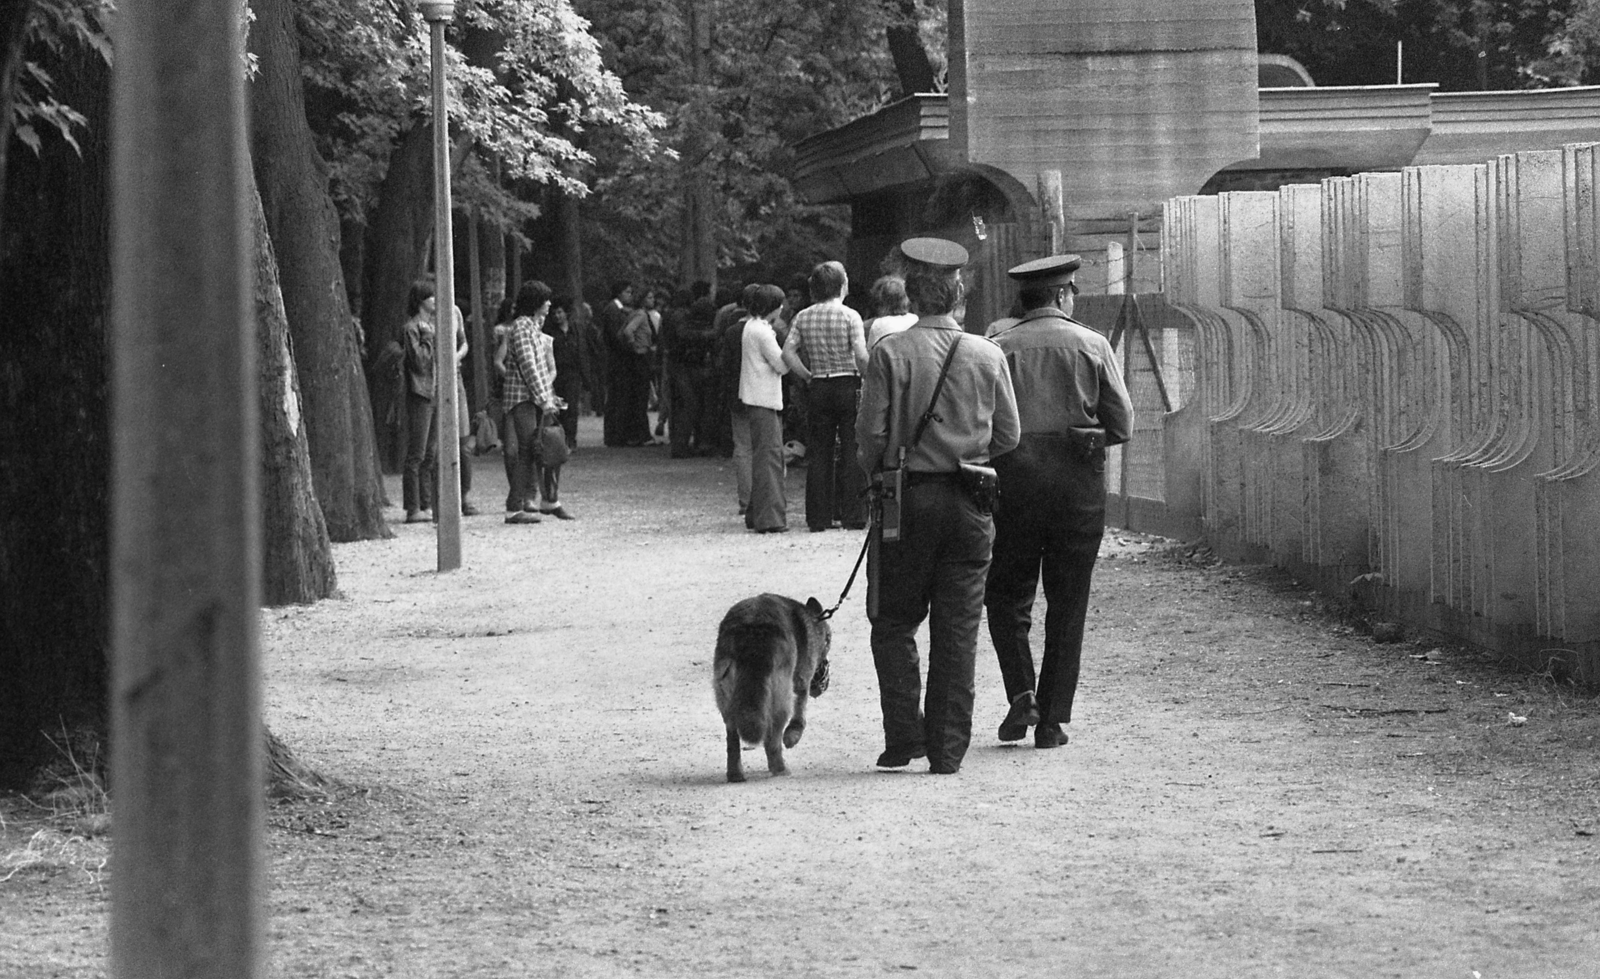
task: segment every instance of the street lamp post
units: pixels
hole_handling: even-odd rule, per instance
[[[439,479],[435,503],[438,571],[447,571],[461,567],[460,434],[458,420],[458,373],[455,356],[455,304],[449,137],[445,74],[445,27],[455,17],[455,2],[422,0],[421,11],[430,28],[431,42],[435,191],[435,240],[436,308],[435,365]]]

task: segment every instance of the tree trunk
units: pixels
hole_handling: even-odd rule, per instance
[[[691,112],[687,122],[688,129],[682,149],[683,213],[681,231],[680,282],[703,280],[716,285],[717,266],[716,231],[713,215],[711,185],[703,169],[706,141],[699,127],[711,124],[703,112]],[[710,58],[712,39],[712,9],[707,0],[688,0],[687,7],[691,73],[698,91],[705,92],[710,82]]]
[[[353,319],[364,324],[362,287],[366,244],[363,224],[341,217],[340,224],[340,262],[349,306]],[[364,356],[368,348],[363,335],[361,346]]]
[[[252,85],[253,160],[267,225],[276,249],[283,296],[301,391],[315,488],[330,538],[340,541],[390,537],[382,515],[383,489],[374,459],[372,414],[354,322],[350,315],[339,258],[338,219],[328,189],[326,169],[315,150],[306,115],[291,0],[253,0],[256,19],[250,31],[250,50],[258,58],[258,73]]]
[[[260,395],[263,532],[262,537],[262,600],[267,606],[312,602],[331,596],[336,589],[335,567],[325,522],[313,491],[313,479],[299,389],[273,249],[258,194],[252,197],[256,241],[255,262],[255,297]]]
[[[108,179],[109,69],[99,55],[69,43],[58,53],[41,46],[27,53],[57,80],[58,96],[88,117],[88,128],[78,135],[82,155],[53,134],[44,134],[42,155],[24,149],[11,157],[0,246],[0,497],[0,786],[18,787],[54,751],[45,737],[85,726],[103,732],[106,716],[108,612],[109,427],[106,329],[109,297],[109,222]]]
[[[407,131],[391,155],[374,212],[368,222],[362,292],[364,329],[369,363],[377,363],[379,353],[389,342],[398,342],[406,317],[406,296],[412,282],[425,271],[432,224],[432,186],[431,125],[421,124]],[[380,456],[385,472],[398,472],[404,457],[404,391],[391,377],[369,377]]]
[[[556,238],[553,247],[557,262],[555,280],[551,284],[556,292],[564,293],[579,301],[583,296],[586,283],[583,275],[581,214],[579,199],[552,186],[549,197],[553,219],[552,225]]]
[[[13,109],[18,78],[23,61],[25,31],[33,6],[32,0],[0,0],[0,195],[4,192],[7,159],[14,119]],[[5,227],[0,222],[0,232]]]
[[[406,300],[411,283],[428,271],[434,218],[434,185],[431,122],[422,122],[408,130],[392,153],[366,237],[362,322],[366,339],[369,363],[377,363],[377,356],[389,342],[398,340],[407,317]],[[391,406],[403,408],[403,390],[390,379],[373,376],[369,380],[383,470],[397,473],[404,458],[404,410],[391,410]],[[451,147],[450,164],[452,175],[456,174],[474,144],[470,138],[462,137]]]
[[[481,227],[480,250],[484,277],[485,309],[486,320],[493,326],[501,303],[509,295],[507,269],[506,234],[502,228],[485,225]]]

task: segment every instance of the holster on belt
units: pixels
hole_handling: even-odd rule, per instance
[[[998,501],[998,483],[996,470],[989,466],[960,462],[959,474],[960,484],[983,514],[993,514]]]
[[[1074,429],[1062,432],[1024,433],[1016,448],[994,460],[1006,514],[1056,515],[1051,518],[1087,532],[1103,527],[1105,498],[1105,435],[1103,429]]]
[[[1067,429],[1067,440],[1081,461],[1096,464],[1096,472],[1103,472],[1107,445],[1107,437],[1104,429],[1096,427],[1073,427]]]

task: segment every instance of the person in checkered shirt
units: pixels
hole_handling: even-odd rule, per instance
[[[783,358],[807,390],[806,460],[806,522],[812,532],[828,531],[837,521],[849,530],[866,527],[865,474],[854,462],[856,454],[855,423],[862,373],[868,358],[862,318],[842,302],[848,291],[848,277],[842,263],[830,260],[813,268],[807,283],[814,303],[796,314],[783,348]]]
[[[543,466],[537,456],[538,431],[546,415],[557,414],[567,407],[566,402],[555,394],[554,384],[556,373],[552,338],[541,330],[550,310],[551,288],[537,279],[524,284],[517,297],[509,341],[503,399],[508,411],[508,424],[514,427],[518,457],[512,472],[511,503],[521,507],[507,512],[506,523],[539,523],[542,513],[561,519],[574,519],[559,502],[559,466]]]

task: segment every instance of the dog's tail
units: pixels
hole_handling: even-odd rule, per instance
[[[717,655],[716,692],[719,707],[744,744],[755,745],[763,741],[776,713],[792,713],[794,653],[794,642],[774,624],[759,621],[729,625],[720,637]]]

